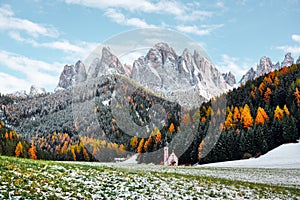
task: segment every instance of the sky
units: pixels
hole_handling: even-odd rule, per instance
[[[201,46],[221,72],[231,71],[236,77],[237,81],[252,67],[256,66],[262,56],[269,56],[273,62],[282,61],[286,52],[291,52],[295,60],[300,56],[300,0],[234,0],[222,1],[218,0],[196,1],[184,1],[174,0],[170,1],[132,0],[27,0],[18,1],[0,0],[0,93],[10,93],[21,90],[29,91],[31,85],[43,87],[48,91],[52,92],[58,83],[60,74],[65,64],[74,64],[79,60],[85,60],[95,48],[118,35],[130,31],[147,28],[163,28],[183,35]]]

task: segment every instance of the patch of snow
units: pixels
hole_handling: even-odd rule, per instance
[[[125,161],[121,163],[126,163],[129,164],[127,163],[136,164],[138,163],[137,160],[138,154],[134,154],[134,155]]]
[[[284,144],[280,146],[257,158],[245,159],[246,160],[229,161],[225,162],[213,163],[202,165],[200,166],[209,167],[232,167],[253,168],[300,168],[300,143],[291,143],[287,144]]]

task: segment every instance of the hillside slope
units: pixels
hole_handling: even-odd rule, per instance
[[[200,165],[202,167],[232,167],[237,168],[235,167],[244,168],[295,168],[300,169],[300,143],[290,143],[288,144],[284,144],[280,146],[257,158],[253,158],[249,159],[232,161],[223,162]]]

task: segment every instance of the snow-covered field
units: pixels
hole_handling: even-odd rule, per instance
[[[210,175],[219,172],[212,169],[193,167],[186,168],[182,167],[169,167],[150,165],[143,165],[92,163],[80,163],[80,164],[56,162],[36,161],[6,157],[0,157],[0,199],[107,199],[295,199],[300,198],[299,185],[288,184],[286,188],[273,185],[259,184],[225,179],[215,178]],[[234,170],[224,170],[223,174],[229,172],[233,174]],[[243,173],[243,171],[238,171],[234,173]]]
[[[288,144],[280,147],[257,159],[212,164],[199,166],[187,167],[170,167],[158,165],[153,165],[125,163],[69,162],[39,161],[9,157],[0,157],[0,199],[116,199],[300,199],[300,179],[299,156],[299,144]],[[290,152],[294,159],[288,159]]]
[[[291,143],[289,144],[284,144],[270,151],[266,154],[259,157],[260,158],[255,158],[243,160],[214,163],[203,165],[201,166],[204,167],[229,167],[250,168],[295,168],[300,170],[300,143]]]

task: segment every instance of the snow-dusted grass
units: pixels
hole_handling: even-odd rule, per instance
[[[51,198],[72,199],[244,199],[296,199],[300,197],[299,186],[299,180],[294,183],[285,182],[285,187],[275,185],[246,182],[236,180],[235,178],[227,177],[229,179],[219,178],[213,175],[217,173],[242,174],[253,169],[244,169],[247,171],[236,171],[232,169],[188,167],[170,167],[150,165],[119,164],[113,163],[76,163],[41,161],[36,161],[25,159],[20,159],[9,157],[0,157],[0,199],[6,199],[10,198],[17,199],[33,199],[41,197],[51,199]],[[267,171],[258,171],[258,174],[263,174]],[[290,171],[294,173],[297,171]]]

